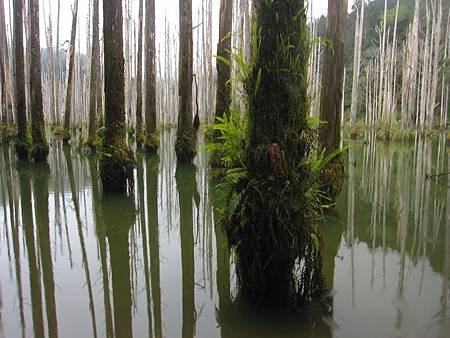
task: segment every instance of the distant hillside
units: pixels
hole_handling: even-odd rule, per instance
[[[374,56],[378,49],[379,41],[379,36],[377,30],[381,25],[384,15],[384,6],[385,0],[374,0],[368,2],[365,8],[364,19],[364,27],[362,51],[362,66],[363,68],[366,60]],[[347,89],[350,89],[353,69],[354,35],[355,31],[356,11],[356,5],[360,6],[363,0],[356,0],[355,5],[353,5],[352,10],[347,19],[346,50],[346,59],[347,77],[351,80],[347,82]],[[397,30],[397,35],[398,47],[404,43],[408,29],[412,21],[414,14],[415,0],[400,0]],[[390,28],[391,36],[394,28],[396,8],[397,0],[387,0],[387,28]],[[443,31],[445,32],[450,4],[450,0],[442,0],[443,10]],[[325,38],[326,26],[326,17],[322,16],[318,21],[318,35]],[[426,12],[425,7],[427,2],[426,0],[421,0],[421,18],[425,18]],[[346,106],[349,105],[349,98],[347,94],[346,101]],[[429,0],[427,5],[431,6]]]

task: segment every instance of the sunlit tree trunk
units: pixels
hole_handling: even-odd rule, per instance
[[[155,0],[145,0],[145,39],[146,43],[145,60],[145,114],[146,136],[145,149],[150,152],[154,152],[158,148],[159,142],[156,129],[156,78],[155,55]]]
[[[63,137],[64,143],[67,143],[70,139],[71,113],[72,115],[72,101],[74,78],[75,56],[75,42],[77,26],[78,6],[78,0],[75,0],[74,4],[72,22],[71,38],[70,43],[69,54],[69,58],[68,77],[66,91],[65,105],[64,118],[64,127],[65,131]]]
[[[96,117],[99,112],[97,110],[98,105],[97,101],[101,98],[100,94],[98,92],[98,86],[97,82],[100,81],[99,73],[100,61],[100,48],[99,25],[99,0],[93,0],[93,31],[92,42],[91,63],[90,86],[89,93],[90,97],[89,104],[89,119],[88,144],[93,145],[96,135],[97,126],[96,121]]]
[[[103,140],[101,155],[99,161],[100,174],[104,190],[125,192],[128,180],[132,179],[134,163],[134,157],[126,142],[126,131],[124,98],[124,66],[123,43],[123,29],[122,0],[103,1],[104,47],[104,70],[105,76],[104,80],[105,92],[105,134]]]
[[[32,156],[35,162],[41,162],[46,161],[49,151],[46,139],[45,125],[43,108],[42,95],[41,68],[40,38],[39,25],[39,0],[29,0],[29,4],[31,20],[31,46],[30,50],[31,54],[30,73],[31,113],[32,139],[33,141]]]
[[[220,7],[219,32],[219,41],[217,47],[217,58],[216,62],[217,74],[216,109],[216,117],[222,117],[228,114],[231,103],[231,86],[230,82],[231,70],[231,60],[230,56],[231,50],[231,41],[233,10],[233,1],[229,0],[220,0]]]
[[[19,158],[22,159],[26,157],[28,149],[27,130],[27,118],[26,114],[25,91],[24,62],[23,33],[23,4],[22,0],[14,0],[14,38],[15,80],[15,97],[16,117],[18,132],[18,139],[16,145],[16,152]]]
[[[180,25],[179,50],[179,60],[178,95],[179,99],[177,140],[175,146],[178,160],[184,163],[190,163],[196,154],[196,133],[193,127],[192,96],[193,66],[193,56],[192,13],[192,0],[179,0],[179,21]]]

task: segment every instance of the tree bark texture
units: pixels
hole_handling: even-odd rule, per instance
[[[41,69],[40,37],[39,24],[39,0],[29,0],[31,27],[31,46],[30,50],[31,54],[30,73],[31,113],[32,137],[33,145],[32,152],[32,156],[35,162],[42,162],[46,161],[49,151],[46,139],[45,125],[43,107],[42,92]]]
[[[156,132],[156,81],[155,58],[155,0],[145,0],[146,7],[145,10],[145,39],[146,43],[145,64],[145,114],[146,138],[145,147],[147,151],[153,152],[158,148],[159,142]]]
[[[320,107],[320,119],[327,123],[320,129],[320,139],[321,145],[327,152],[331,152],[339,148],[340,144],[340,117],[342,98],[342,91],[345,62],[345,45],[347,6],[347,0],[338,1],[332,0],[328,0],[327,30],[326,37],[329,42],[325,50],[323,69],[321,102]]]
[[[75,58],[75,42],[77,26],[78,6],[78,0],[75,0],[74,5],[73,12],[72,25],[70,45],[69,54],[69,61],[68,76],[66,94],[64,121],[65,134],[63,138],[64,142],[68,142],[70,138],[70,130],[72,107],[73,83],[74,74]]]
[[[27,122],[25,90],[25,73],[23,38],[23,0],[14,0],[14,38],[15,80],[15,96],[16,118],[18,133],[18,138],[16,146],[16,152],[19,158],[24,159],[27,155],[28,146],[27,133]]]
[[[233,14],[233,1],[229,0],[221,0],[220,5],[219,34],[219,41],[217,47],[217,54],[218,58],[216,59],[217,77],[216,108],[216,117],[222,117],[226,114],[228,114],[231,103],[231,86],[230,82],[231,72],[231,57],[230,59],[231,47],[232,22]],[[227,65],[222,59],[229,61]]]
[[[96,137],[96,133],[97,127],[96,118],[99,113],[97,110],[98,105],[97,101],[101,99],[100,93],[98,91],[99,74],[100,60],[100,48],[99,25],[99,0],[93,0],[93,31],[92,44],[91,63],[90,86],[89,93],[90,97],[89,106],[89,137],[89,142],[91,145]]]

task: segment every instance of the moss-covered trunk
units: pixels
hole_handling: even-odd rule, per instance
[[[307,93],[307,67],[309,51],[309,43],[306,22],[306,11],[304,1],[292,0],[255,0],[256,23],[258,35],[254,37],[259,48],[253,56],[253,70],[245,85],[249,102],[250,132],[246,157],[247,174],[235,187],[235,203],[228,206],[229,217],[224,224],[230,245],[236,249],[238,278],[242,294],[255,303],[286,307],[298,307],[312,302],[313,298],[321,293],[324,288],[320,250],[320,239],[313,205],[309,196],[311,187],[309,167],[307,161],[312,141],[306,118],[309,111],[309,101]]]
[[[126,139],[126,128],[124,102],[125,101],[124,90],[124,71],[122,5],[122,0],[103,1],[104,43],[105,103],[105,133],[99,160],[99,164],[100,174],[104,190],[109,191],[119,191],[124,192],[127,187],[127,180],[132,179],[134,164],[134,157],[127,144]]]
[[[219,34],[219,41],[217,47],[217,55],[218,57],[216,61],[217,75],[217,83],[216,102],[215,117],[223,117],[223,115],[228,113],[231,103],[231,83],[230,85],[231,68],[227,61],[231,63],[230,55],[231,51],[232,25],[233,1],[229,0],[221,0],[220,5]]]
[[[89,108],[89,119],[88,142],[91,146],[95,144],[94,143],[96,136],[97,125],[96,121],[96,117],[99,112],[97,112],[98,105],[97,100],[101,99],[100,93],[98,91],[99,74],[100,60],[100,48],[99,25],[99,0],[93,0],[93,31],[92,42],[91,63],[90,86],[89,93],[90,97]]]
[[[178,125],[177,138],[175,146],[178,160],[183,163],[191,163],[196,153],[196,133],[193,127],[192,100],[193,63],[192,9],[192,0],[179,0],[179,8],[180,16],[179,21],[180,25],[179,70],[179,79],[178,83],[179,99]]]
[[[46,139],[45,125],[43,107],[42,91],[41,72],[40,36],[39,25],[39,0],[29,0],[29,4],[31,20],[31,47],[30,82],[31,104],[31,116],[32,138],[33,143],[32,152],[32,157],[36,163],[46,161],[49,151],[48,145]]]
[[[14,0],[14,45],[15,67],[15,96],[16,118],[18,134],[18,137],[16,145],[16,153],[20,160],[27,156],[28,146],[29,148],[27,137],[27,122],[25,98],[24,50],[23,45],[23,2],[20,0]]]
[[[326,37],[328,41],[325,51],[324,58],[320,112],[320,119],[326,123],[320,128],[319,135],[319,139],[321,146],[328,154],[340,148],[341,111],[342,103],[342,92],[345,62],[345,40],[346,34],[347,0],[338,1],[328,0],[328,9]],[[328,168],[321,174],[322,189],[333,197],[341,190],[344,176],[344,167],[340,157],[336,157]]]
[[[71,39],[70,41],[69,56],[68,81],[67,84],[65,104],[64,119],[64,127],[65,131],[63,135],[63,140],[66,144],[70,139],[70,129],[72,109],[72,101],[73,85],[75,53],[75,43],[77,24],[78,4],[78,0],[75,0],[74,4],[72,22]]]
[[[145,71],[145,114],[146,136],[145,149],[150,152],[155,152],[159,145],[156,127],[156,82],[155,59],[155,0],[146,0],[145,29],[146,48],[145,61],[146,68]]]

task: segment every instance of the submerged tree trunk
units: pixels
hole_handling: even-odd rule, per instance
[[[143,69],[142,65],[143,49],[143,32],[143,0],[139,0],[139,8],[138,31],[138,42],[137,59],[136,90],[137,94],[136,95],[136,140],[139,146],[144,140],[142,126],[143,122],[142,111],[143,100],[142,93],[142,73]]]
[[[24,59],[23,36],[23,4],[22,0],[14,0],[14,37],[15,75],[15,96],[16,120],[18,131],[18,138],[16,144],[16,153],[20,160],[26,158],[28,150],[27,129],[27,123],[25,95]]]
[[[257,39],[254,43],[260,47],[257,55],[252,55],[254,63],[250,78],[245,82],[249,105],[250,134],[246,155],[246,173],[233,188],[225,216],[225,227],[230,246],[236,248],[238,280],[242,294],[257,304],[267,303],[283,307],[298,307],[310,305],[313,299],[322,293],[325,287],[322,272],[322,261],[320,251],[320,237],[312,201],[308,194],[312,184],[312,174],[306,162],[312,142],[312,132],[308,129],[307,118],[309,114],[307,72],[309,52],[305,2],[297,0],[256,0],[255,5]],[[296,262],[304,264],[300,272],[295,268]]]
[[[65,131],[63,135],[63,140],[66,144],[70,139],[70,130],[72,107],[73,81],[74,72],[75,50],[75,42],[77,26],[78,0],[75,0],[74,4],[72,22],[71,38],[70,42],[69,57],[69,62],[68,75],[66,97],[65,103],[64,120],[64,127]]]
[[[122,0],[103,1],[104,44],[105,100],[106,104],[105,109],[105,134],[103,139],[102,150],[99,160],[99,164],[100,174],[104,190],[109,191],[116,191],[125,192],[127,185],[127,180],[132,179],[134,163],[134,157],[126,142],[126,129],[124,103],[124,67],[123,44]]]
[[[156,82],[155,59],[155,0],[146,0],[145,17],[145,38],[146,42],[145,65],[145,114],[146,136],[145,149],[150,152],[154,152],[158,148],[159,142],[156,127]]]
[[[46,139],[45,125],[43,109],[42,91],[41,72],[40,34],[39,29],[39,0],[29,0],[29,4],[31,24],[31,47],[30,82],[31,104],[31,113],[32,139],[33,143],[32,152],[32,157],[36,163],[46,161],[49,151],[48,145]]]
[[[98,105],[97,102],[101,97],[98,91],[99,72],[100,62],[100,48],[99,25],[99,0],[93,0],[93,34],[92,41],[91,64],[90,85],[89,120],[88,143],[93,147],[96,136],[97,125],[96,122],[96,117],[99,112],[97,110]]]
[[[196,154],[196,133],[193,127],[192,100],[193,61],[192,9],[192,0],[179,0],[179,6],[180,16],[179,20],[180,26],[179,51],[179,69],[178,90],[179,102],[178,123],[177,138],[175,146],[178,160],[184,163],[191,163]]]
[[[326,37],[329,42],[325,50],[323,71],[321,101],[320,108],[320,119],[326,123],[319,131],[319,139],[321,147],[325,149],[326,153],[330,153],[336,150],[340,147],[341,113],[342,93],[345,62],[345,38],[346,32],[347,0],[338,1],[332,0],[328,0],[327,30]],[[335,158],[332,166],[325,171],[321,177],[322,183],[322,188],[329,194],[334,196],[341,190],[343,181],[343,164],[340,158]]]
[[[231,103],[231,86],[230,82],[231,70],[231,60],[230,55],[231,51],[233,6],[233,1],[229,0],[221,0],[220,5],[219,34],[219,41],[217,47],[217,57],[216,61],[217,75],[217,83],[216,102],[215,117],[222,117],[227,114],[228,114]]]

